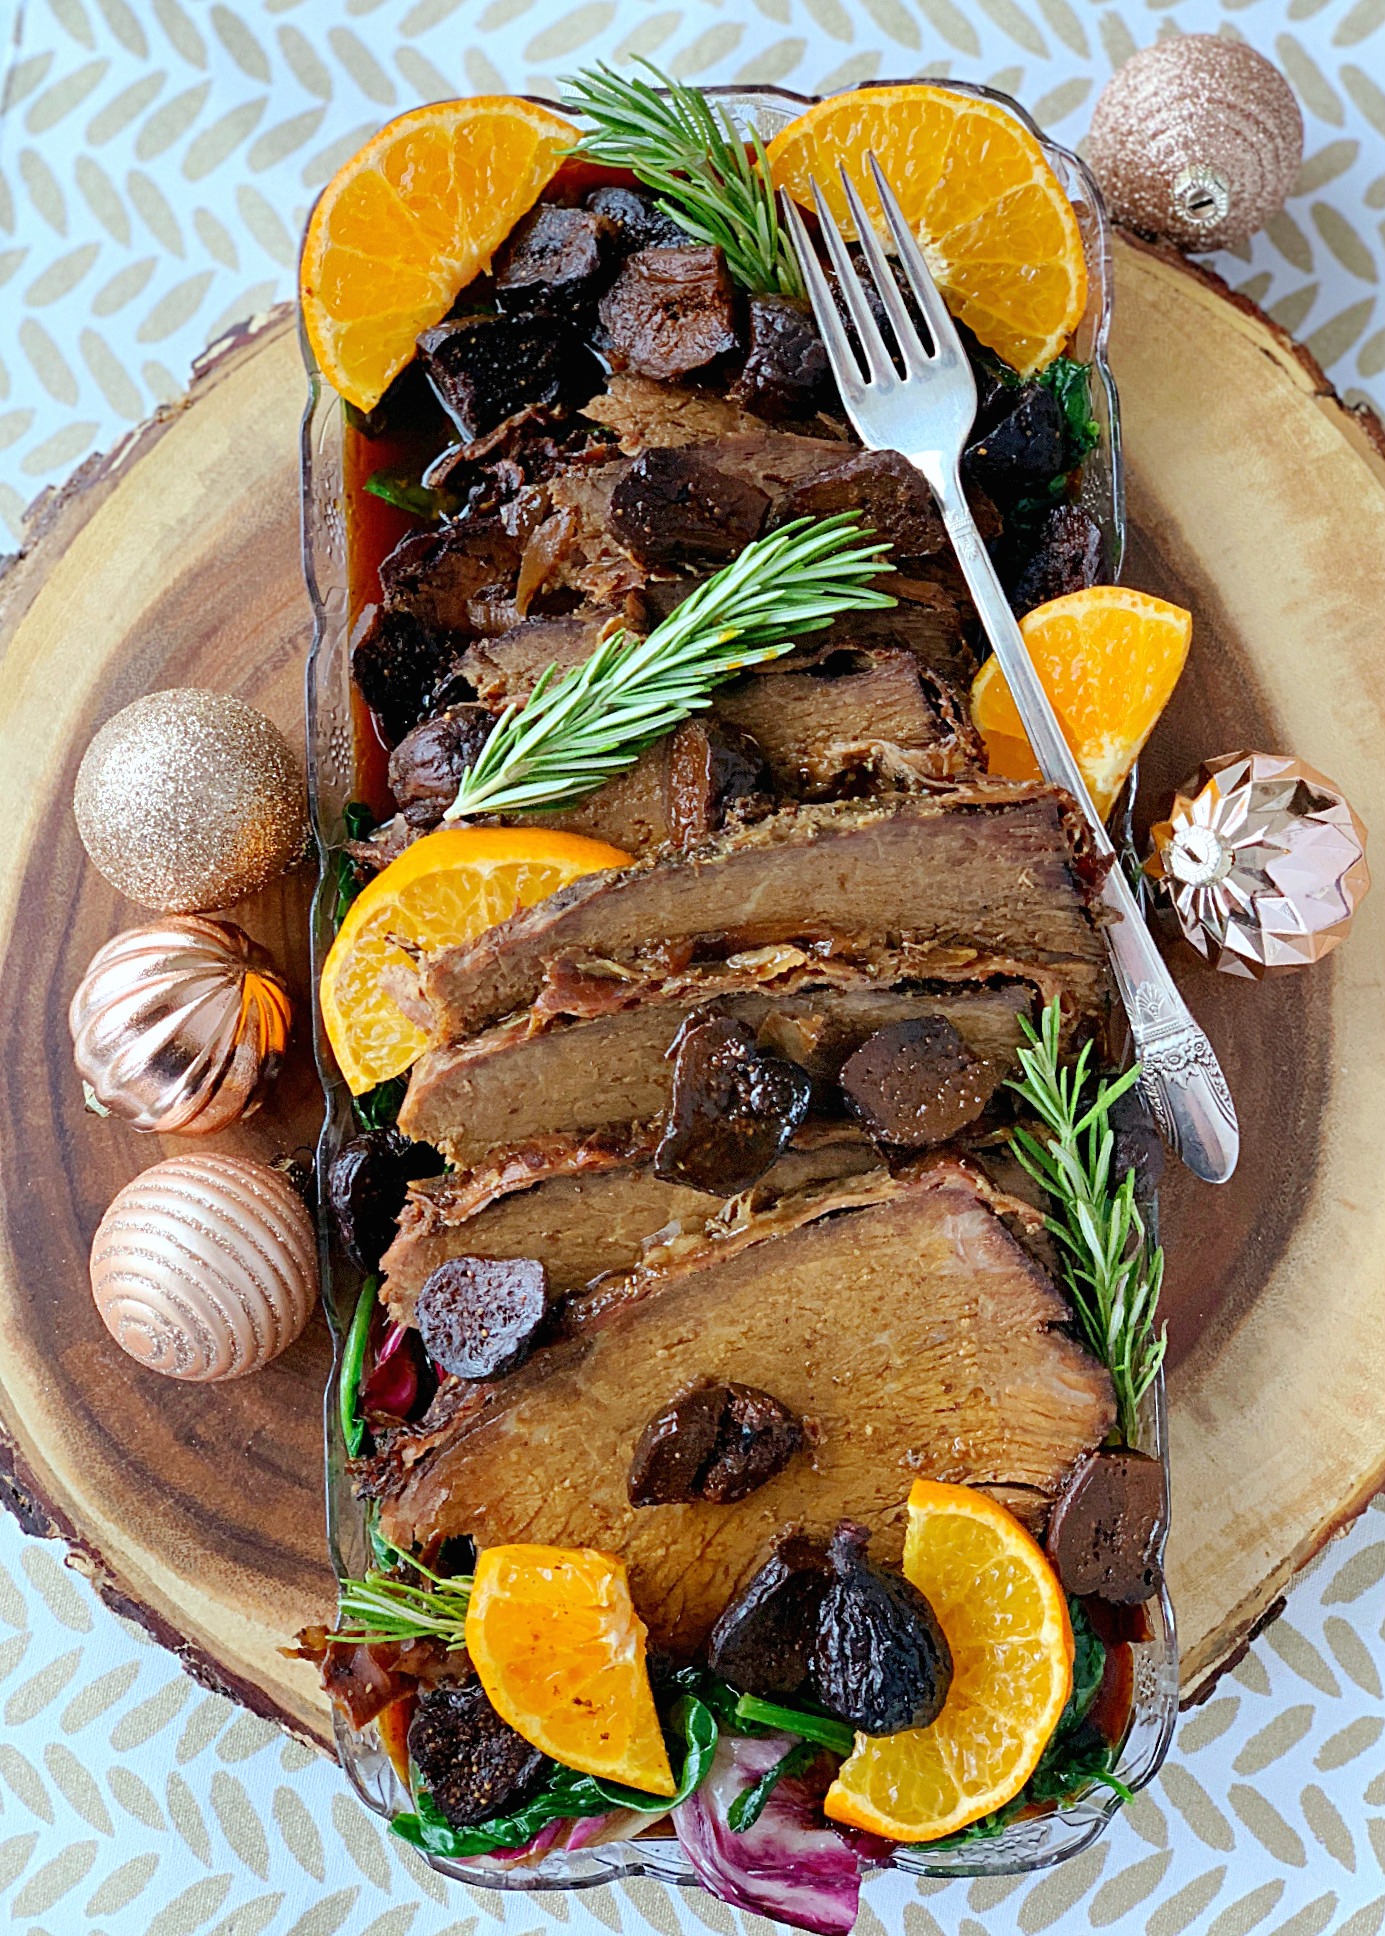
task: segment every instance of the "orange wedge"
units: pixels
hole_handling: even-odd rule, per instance
[[[918,1480],[909,1494],[904,1574],[931,1602],[953,1655],[953,1680],[943,1711],[929,1727],[881,1737],[861,1735],[824,1799],[831,1819],[901,1841],[932,1841],[953,1833],[1014,1798],[1032,1774],[1071,1694],[1074,1644],[1064,1593],[1042,1550],[1013,1516],[987,1495],[970,1487]]]
[[[360,1094],[410,1067],[428,1044],[427,1031],[400,1007],[394,990],[414,980],[414,954],[463,943],[582,875],[628,865],[630,856],[612,846],[580,836],[543,829],[444,827],[413,843],[366,886],[348,910],[324,964],[319,992],[323,1022],[341,1072],[353,1094]]]
[[[466,1622],[466,1647],[493,1707],[522,1737],[567,1767],[658,1795],[677,1793],[646,1669],[646,1631],[633,1606],[624,1562],[597,1550],[517,1544],[486,1549],[477,1560]]]
[[[844,164],[873,203],[865,156],[873,150],[912,225],[951,312],[1012,367],[1026,377],[1044,368],[1062,349],[1087,307],[1087,274],[1082,239],[1073,207],[1037,140],[1016,116],[1000,105],[929,84],[858,89],[815,104],[778,134],[767,149],[773,182],[811,208],[811,177],[816,176],[844,232],[854,237],[838,172]]]
[[[1105,817],[1173,691],[1189,654],[1192,620],[1187,610],[1147,594],[1111,586],[1095,586],[1039,606],[1022,618],[1019,627],[1099,812]],[[1023,780],[1041,777],[1020,717],[996,659],[987,660],[973,682],[971,704],[974,723],[985,739],[990,773]]]
[[[321,193],[310,220],[300,262],[300,296],[307,335],[323,375],[344,398],[365,411],[374,407],[395,375],[412,359],[418,333],[443,319],[460,291],[489,266],[493,253],[521,216],[533,205],[580,131],[554,112],[526,100],[500,95],[437,103],[412,110],[388,124],[339,170]]]

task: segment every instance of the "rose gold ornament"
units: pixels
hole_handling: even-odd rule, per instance
[[[1118,69],[1098,99],[1090,130],[1088,160],[1114,216],[1136,228],[1191,251],[1209,251],[1241,244],[1279,212],[1293,186],[1303,154],[1303,121],[1295,96],[1280,71],[1248,45],[1216,35],[1190,34],[1152,43]]]
[[[69,1017],[77,1069],[101,1107],[141,1131],[193,1135],[212,1134],[256,1110],[265,1084],[276,1071],[288,1037],[292,1013],[290,999],[267,954],[235,924],[195,916],[175,916],[118,934],[96,953],[71,1002]]]
[[[134,1179],[113,1200],[94,1236],[90,1262],[91,1287],[98,1314],[119,1346],[147,1368],[185,1381],[210,1382],[242,1377],[265,1366],[299,1337],[317,1296],[315,1229],[303,1203],[286,1179],[263,1164],[244,1158],[199,1153],[163,1161]]]
[[[1255,978],[1308,965],[1328,954],[1345,936],[1369,885],[1365,828],[1337,788],[1307,763],[1287,756],[1242,752],[1205,762],[1175,795],[1169,818],[1150,829],[1156,850],[1144,864],[1147,874],[1166,888],[1185,937],[1222,972]]]

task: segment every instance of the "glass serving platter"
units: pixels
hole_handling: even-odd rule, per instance
[[[344,459],[345,408],[320,375],[304,337],[309,392],[301,439],[304,568],[316,620],[306,679],[308,780],[321,871],[311,916],[314,983],[334,934],[332,856],[345,838],[344,811],[356,780],[348,653],[350,623]],[[1117,396],[1106,357],[1112,298],[1112,270],[1107,219],[1092,177],[1080,158],[1046,139],[1017,103],[993,90],[947,80],[935,84],[1000,103],[1034,133],[1074,205],[1083,239],[1089,278],[1088,305],[1074,337],[1073,355],[1093,366],[1092,405],[1102,438],[1083,466],[1082,501],[1102,531],[1109,577],[1117,577],[1123,552],[1125,511]],[[659,1822],[640,1834],[632,1817],[628,1834],[520,1862],[487,1857],[458,1861],[427,1857],[437,1871],[483,1887],[517,1890],[588,1887],[629,1875],[700,1887],[675,1837]],[[1045,1868],[1077,1854],[1096,1840],[1120,1804],[1115,1792],[1098,1787],[1070,1806],[1013,1823],[997,1838],[951,1848],[901,1847],[893,1859],[897,1868],[930,1878],[1014,1874]],[[337,1402],[341,1348],[363,1281],[321,1220],[321,1282],[337,1355],[325,1405],[327,1531],[337,1577],[360,1576],[368,1562],[364,1515],[352,1491]],[[1133,1713],[1116,1772],[1133,1791],[1147,1784],[1160,1768],[1172,1736],[1179,1694],[1173,1610],[1166,1592],[1147,1606],[1150,1637],[1133,1645]],[[356,1733],[338,1715],[335,1734],[341,1764],[364,1803],[387,1820],[413,1806],[373,1726]],[[349,1094],[337,1071],[315,1006],[315,1052],[326,1098],[326,1116],[317,1154],[319,1201],[326,1201],[326,1168],[354,1127]],[[784,89],[710,89],[743,129],[756,128],[766,141],[813,100]],[[1168,1465],[1162,1375],[1143,1407],[1140,1445]]]

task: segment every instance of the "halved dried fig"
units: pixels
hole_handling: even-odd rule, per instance
[[[999,1068],[975,1056],[953,1025],[939,1016],[905,1019],[876,1031],[848,1058],[841,1071],[840,1083],[852,1112],[872,1136],[890,1144],[915,1148],[942,1141],[978,1117],[999,1084]]]
[[[425,1281],[417,1296],[416,1323],[431,1360],[439,1369],[466,1380],[499,1377],[516,1368],[527,1357],[547,1311],[546,1269],[538,1260],[460,1257],[443,1262]]]
[[[673,1090],[664,1132],[654,1155],[655,1174],[722,1197],[748,1188],[774,1164],[807,1114],[812,1086],[807,1072],[794,1063],[759,1050],[754,1033],[743,1024],[721,1015],[690,1016],[675,1041]]]
[[[951,1683],[952,1660],[946,1639],[927,1598],[905,1578],[876,1565],[867,1558],[869,1532],[865,1527],[844,1520],[833,1537],[829,1554],[835,1576],[824,1595],[812,1665],[813,1681],[824,1707],[866,1734],[881,1735],[929,1725],[942,1709]]]
[[[792,1532],[779,1538],[769,1559],[720,1614],[708,1641],[708,1662],[713,1671],[738,1690],[768,1698],[796,1694],[806,1682],[817,1639],[823,1599],[835,1575],[824,1543]]]

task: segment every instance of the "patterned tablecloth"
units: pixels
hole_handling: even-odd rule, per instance
[[[1249,39],[1288,72],[1305,110],[1308,155],[1291,205],[1250,248],[1216,266],[1306,341],[1344,393],[1385,402],[1385,0],[783,0],[115,0],[19,0],[9,19],[0,164],[0,515],[17,537],[26,502],[183,387],[193,357],[231,323],[290,293],[296,236],[316,188],[380,121],[415,101],[463,91],[553,91],[553,78],[578,62],[643,54],[695,81],[775,81],[814,92],[877,76],[957,75],[1013,91],[1058,138],[1077,145],[1111,68],[1156,35],[1211,29]],[[197,1685],[60,1566],[60,1549],[28,1541],[0,1514],[0,1898],[13,1924],[40,1936],[466,1936],[493,1921],[513,1931],[731,1931],[756,1923],[701,1895],[634,1881],[580,1894],[508,1896],[442,1883],[365,1812],[332,1766]],[[1205,1706],[1185,1716],[1163,1776],[1084,1857],[1042,1877],[935,1885],[884,1875],[867,1884],[859,1929],[919,1936],[1032,1936],[1059,1925],[1162,1936],[1374,1936],[1385,1920],[1385,1632],[1381,1625],[1385,1527],[1374,1510],[1309,1569],[1276,1622]]]

